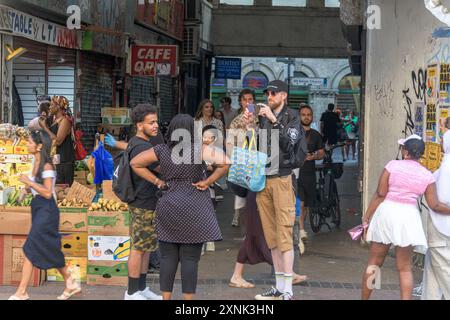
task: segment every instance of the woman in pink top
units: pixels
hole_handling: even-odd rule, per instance
[[[429,207],[435,212],[450,215],[450,208],[439,201],[436,190],[435,180],[431,172],[421,165],[418,161],[425,151],[425,144],[419,136],[413,135],[405,139],[399,140],[403,160],[390,161],[386,166],[380,178],[377,190],[370,203],[366,213],[363,217],[363,223],[369,225],[366,240],[371,243],[368,265],[363,275],[362,286],[362,299],[369,299],[373,289],[372,279],[380,275],[380,269],[391,246],[395,245],[396,263],[400,278],[401,299],[411,299],[413,283],[413,277],[411,269],[411,261],[414,246],[427,246],[427,241],[425,236],[417,203],[417,199],[424,194]]]

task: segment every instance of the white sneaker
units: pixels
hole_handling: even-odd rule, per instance
[[[147,300],[139,291],[131,295],[128,294],[128,291],[126,291],[124,296],[124,300]]]
[[[308,235],[306,231],[302,229],[300,231],[300,237],[302,240],[306,240],[308,239]]]
[[[215,251],[215,243],[213,242],[207,242],[206,245],[206,251]]]
[[[158,295],[153,292],[148,288],[150,287],[145,287],[147,288],[142,291],[139,291],[140,294],[148,300],[161,300],[163,299],[161,295]]]

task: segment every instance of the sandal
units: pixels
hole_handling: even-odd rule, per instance
[[[238,282],[234,282],[230,281],[229,283],[229,287],[236,288],[241,288],[248,289],[255,288],[255,285],[249,282],[244,279],[242,279]]]
[[[23,298],[21,298],[15,295],[13,295],[9,297],[8,300],[28,300],[30,299],[28,295]]]
[[[292,284],[294,285],[302,283],[307,281],[308,280],[309,280],[308,276],[304,275],[302,275],[294,274],[293,279],[293,280]]]
[[[77,294],[81,293],[81,290],[82,291],[80,287],[77,287],[77,288],[67,291],[67,289],[63,292],[64,293],[56,298],[59,300],[67,300],[71,298],[73,296]]]

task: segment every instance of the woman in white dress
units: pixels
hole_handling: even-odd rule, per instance
[[[425,151],[425,145],[420,136],[413,135],[405,139],[399,140],[402,154],[404,160],[398,160],[390,161],[386,166],[380,178],[378,187],[363,218],[363,223],[369,225],[366,241],[371,242],[369,261],[362,280],[362,299],[369,299],[374,288],[372,281],[380,276],[380,269],[391,246],[395,246],[396,264],[400,280],[401,300],[408,300],[412,298],[413,278],[411,266],[412,255],[414,246],[427,246],[426,240],[417,203],[417,199],[424,194],[429,207],[434,211],[450,215],[450,208],[440,202],[437,196],[435,180],[431,172],[421,165],[418,161]]]

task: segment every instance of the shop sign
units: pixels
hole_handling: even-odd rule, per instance
[[[80,42],[76,30],[69,30],[68,28],[35,17],[8,7],[0,5],[0,31],[11,33],[12,35],[24,37],[32,40],[50,45],[74,49],[80,49]]]
[[[215,57],[215,78],[220,79],[234,79],[238,80],[241,79],[241,75],[242,59],[240,58],[227,58]]]
[[[134,76],[177,76],[178,46],[172,45],[136,45],[131,47],[131,75]]]
[[[291,84],[294,86],[303,86],[322,87],[326,87],[327,85],[327,79],[325,78],[313,78],[303,77],[299,77],[297,78],[292,78],[291,80]]]

